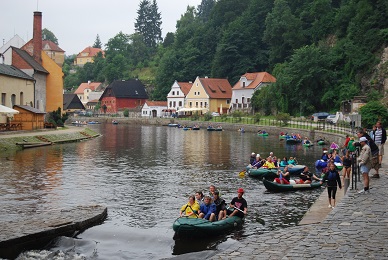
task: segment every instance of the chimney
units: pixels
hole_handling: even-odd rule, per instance
[[[40,64],[42,64],[41,56],[42,46],[42,12],[36,11],[34,12],[33,31],[33,58]]]

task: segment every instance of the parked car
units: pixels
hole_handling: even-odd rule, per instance
[[[319,113],[314,113],[311,118],[311,120],[314,120],[316,118],[319,120],[326,119],[329,115],[329,113],[325,112],[317,112]]]
[[[330,115],[326,118],[326,122],[331,124],[335,124],[336,122],[335,118],[336,120],[336,115]]]
[[[212,115],[214,117],[220,116],[221,115],[217,112],[212,112],[211,116]]]

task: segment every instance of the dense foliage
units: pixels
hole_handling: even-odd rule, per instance
[[[55,36],[53,32],[52,32],[46,28],[45,27],[42,31],[42,40],[47,40],[51,41],[56,44],[58,45],[58,40],[56,36]]]
[[[372,128],[372,126],[376,124],[377,120],[381,122],[384,127],[388,124],[388,109],[381,102],[377,101],[371,101],[373,102],[369,102],[360,109],[361,116],[362,120],[362,124],[363,126],[368,128]]]
[[[160,34],[161,15],[158,11],[155,0],[141,0],[135,25],[136,33],[131,35],[120,32],[105,45],[106,57],[96,57],[95,62],[78,70],[75,76],[67,75],[65,81],[65,86],[90,80],[110,82],[115,79],[125,79],[133,77],[139,77],[155,89],[149,88],[150,96],[156,100],[164,100],[174,81],[194,81],[197,76],[228,78],[233,86],[244,72],[267,71],[277,77],[277,83],[256,92],[252,100],[256,110],[267,114],[285,112],[292,114],[307,114],[320,110],[337,111],[342,100],[347,100],[361,94],[375,98],[381,89],[381,79],[388,75],[371,78],[372,72],[379,61],[381,52],[388,42],[388,2],[384,0],[251,0],[203,0],[198,7],[189,7],[177,22],[176,31],[167,33],[164,41],[160,42]]]

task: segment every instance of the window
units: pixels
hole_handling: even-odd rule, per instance
[[[182,104],[182,101],[179,101],[179,105],[181,108]]]
[[[175,95],[175,91],[173,91],[172,93],[173,97]]]
[[[243,84],[243,88],[245,88],[245,84],[246,84],[244,80]]]
[[[239,103],[237,98],[235,101],[236,104]]]
[[[198,102],[196,102],[196,108],[198,108]]]
[[[206,101],[204,107],[206,108],[207,107],[207,103]]]
[[[11,108],[13,108],[13,107],[16,103],[15,104],[16,100],[16,96],[17,95],[13,94],[11,96]]]
[[[169,102],[169,107],[172,107],[172,101]]]
[[[5,106],[6,97],[6,93],[2,93],[1,100],[1,104]]]
[[[200,92],[198,92],[198,95],[200,95]]]
[[[24,96],[23,98],[24,93],[22,92],[20,92],[20,103],[18,104],[23,105],[24,101]]]
[[[173,107],[176,107],[176,101],[173,102]]]
[[[177,91],[177,95],[179,95],[179,91]]]
[[[230,104],[230,100],[228,98],[226,101],[227,104]]]
[[[189,102],[189,106],[191,109],[192,105],[192,102]]]
[[[200,102],[200,106],[202,109],[203,103],[203,102]]]
[[[250,98],[247,98],[247,102],[250,103]]]

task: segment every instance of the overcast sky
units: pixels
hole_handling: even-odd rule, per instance
[[[134,24],[137,17],[137,11],[139,6],[140,0],[68,0],[61,1],[57,0],[1,0],[0,25],[0,47],[17,33],[25,41],[32,39],[33,19],[33,12],[37,10],[42,12],[42,28],[46,28],[53,32],[58,39],[59,45],[66,53],[66,55],[77,54],[86,47],[93,45],[98,33],[102,43],[106,44],[108,40],[121,31],[126,34],[130,34],[134,33]],[[163,37],[169,32],[175,32],[176,22],[186,10],[188,5],[197,7],[201,2],[201,0],[156,0],[162,17],[162,31]]]

